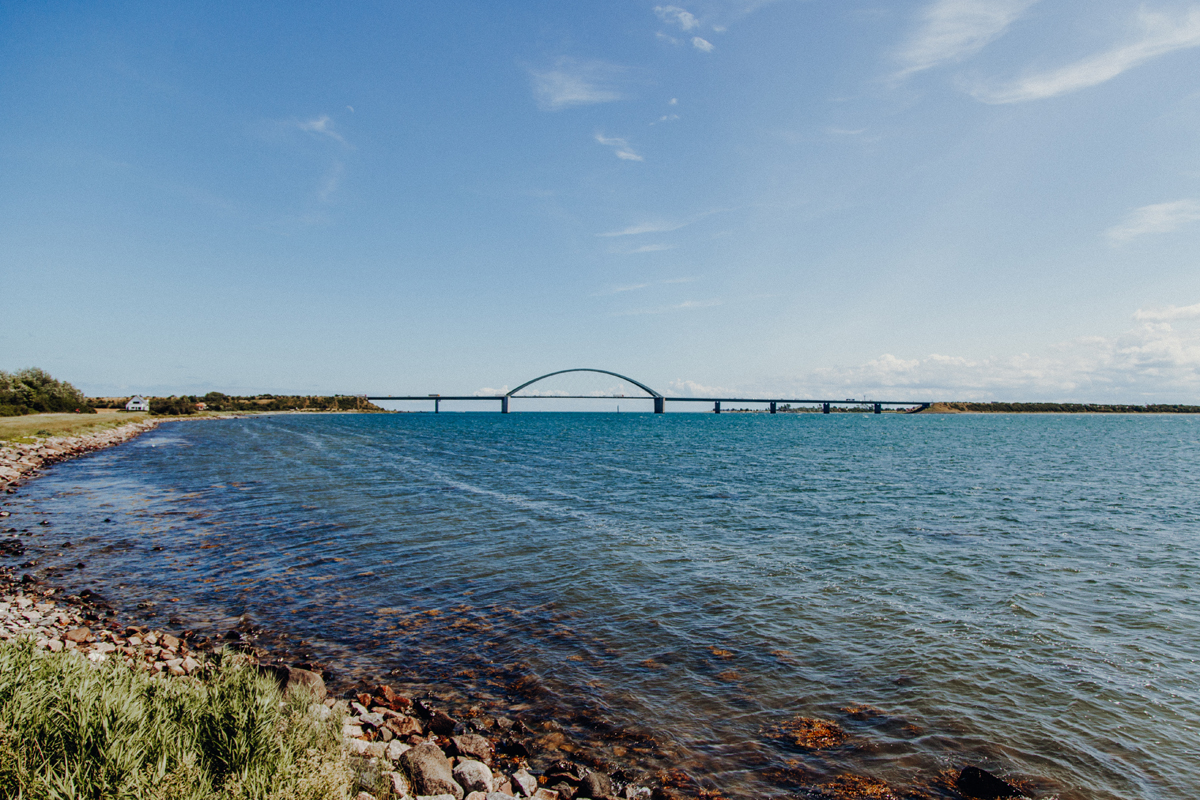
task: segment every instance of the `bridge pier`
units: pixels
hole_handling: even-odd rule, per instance
[[[830,403],[827,402],[823,403],[822,413],[827,414],[831,414],[830,407]]]
[[[777,402],[771,401],[769,408],[771,414],[777,414]]]
[[[501,414],[509,414],[509,398],[506,394],[506,396],[501,397]]]
[[[880,403],[875,403],[874,406],[874,414],[881,414],[882,412],[882,407]]]
[[[654,396],[654,414],[663,414],[665,411],[665,398],[661,396]]]
[[[714,402],[714,411],[713,413],[717,414],[721,414],[721,403],[719,400]]]
[[[440,412],[440,398],[435,398],[435,414]]]

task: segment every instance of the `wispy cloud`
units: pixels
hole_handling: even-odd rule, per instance
[[[297,128],[303,131],[319,136],[326,137],[345,145],[347,143],[343,136],[332,128],[334,124],[331,117],[327,115],[322,115],[318,117],[310,120],[297,120],[295,123]]]
[[[1155,321],[1162,322],[1185,319],[1200,319],[1200,303],[1187,306],[1170,306],[1160,309],[1138,309],[1134,315],[1135,319],[1141,321]]]
[[[628,254],[635,254],[655,252],[661,252],[675,249],[676,245],[664,244],[647,244],[624,252]]]
[[[712,43],[698,36],[691,39],[693,47],[707,53],[714,51],[715,47]]]
[[[614,313],[614,316],[634,316],[663,314],[689,310],[702,309],[722,305],[722,300],[689,300],[677,304],[648,308],[628,310]]]
[[[1171,232],[1190,222],[1200,220],[1200,202],[1189,198],[1175,201],[1144,206],[1134,210],[1124,221],[1105,232],[1112,243],[1120,244],[1147,234],[1158,234]]]
[[[681,223],[657,221],[640,223],[620,230],[595,234],[600,237],[614,237],[671,232],[690,225],[690,221]]]
[[[502,395],[508,392],[509,388],[506,383],[502,388],[496,389],[488,387],[477,389],[472,393],[474,396],[491,397]]]
[[[645,161],[643,157],[632,150],[626,139],[617,137],[606,137],[600,133],[596,133],[594,139],[601,144],[613,148],[615,154],[619,159],[638,162]]]
[[[1007,104],[1048,98],[1101,84],[1149,60],[1178,50],[1200,46],[1200,7],[1194,7],[1185,13],[1177,16],[1141,10],[1137,17],[1138,36],[1135,40],[1052,71],[1026,76],[1006,86],[995,88],[977,88],[971,93],[978,99],[989,104]]]
[[[582,62],[567,58],[560,58],[551,70],[530,70],[535,99],[542,110],[559,110],[572,107],[610,102],[620,100],[624,97],[613,85],[624,68],[603,62]]]
[[[335,161],[325,175],[318,191],[318,197],[321,202],[329,202],[339,186],[345,171],[344,164],[340,161]]]
[[[661,286],[683,284],[694,282],[697,279],[693,277],[684,277],[682,278],[674,278],[635,284],[630,284],[613,287],[607,290],[595,294],[592,296],[603,296],[626,293]]]
[[[1038,0],[933,0],[923,12],[921,24],[899,51],[898,57],[901,67],[899,78],[949,62],[957,62],[975,54],[1001,35]]]
[[[694,15],[682,8],[673,6],[656,6],[654,10],[656,15],[665,23],[676,25],[686,32],[700,27],[700,22]]]

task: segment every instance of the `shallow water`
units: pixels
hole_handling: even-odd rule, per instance
[[[1195,476],[1200,419],[1182,416],[522,414],[265,416],[216,422],[169,423],[127,445],[58,465],[10,499],[11,520],[41,553],[39,568],[87,563],[57,580],[83,586],[93,581],[120,603],[153,602],[163,616],[199,609],[218,621],[247,617],[311,642],[349,668],[455,678],[469,697],[511,692],[513,675],[530,701],[654,731],[660,742],[644,755],[706,774],[729,796],[784,795],[849,771],[907,787],[926,786],[940,770],[972,763],[1026,780],[1040,798],[1176,798],[1200,796],[1200,617],[1195,593],[1200,502]],[[850,734],[846,745],[826,751],[791,750],[766,732],[796,715],[835,720]],[[36,514],[47,514],[52,526],[30,527]]]

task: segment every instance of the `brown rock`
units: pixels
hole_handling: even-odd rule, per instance
[[[490,742],[485,738],[476,734],[465,734],[451,738],[456,755],[490,764],[493,756],[493,748]]]
[[[438,710],[432,716],[430,722],[430,728],[434,733],[444,736],[452,736],[457,722],[445,712]]]
[[[70,629],[63,636],[64,640],[78,644],[86,642],[94,639],[89,629],[85,627]]]
[[[413,736],[419,736],[424,732],[418,720],[392,711],[392,714],[385,718],[385,726],[391,730],[396,736],[404,737]]]

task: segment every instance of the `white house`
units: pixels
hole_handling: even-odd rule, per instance
[[[134,396],[126,403],[125,408],[128,411],[149,411],[149,405],[147,400],[140,396]]]

